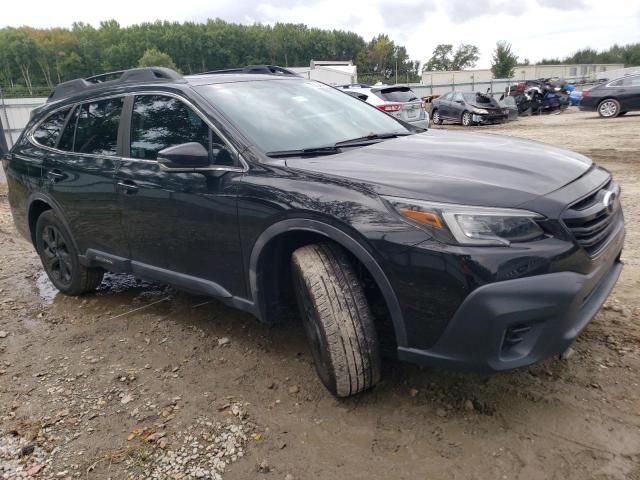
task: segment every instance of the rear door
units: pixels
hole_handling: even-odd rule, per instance
[[[64,120],[65,125],[59,139],[48,137],[45,131],[34,133],[34,140],[44,146],[43,191],[48,192],[62,209],[80,251],[84,255],[87,249],[94,249],[118,256],[126,254],[127,245],[121,230],[121,221],[115,186],[115,173],[119,162],[118,149],[118,135],[124,97],[120,96],[79,104],[69,111]]]
[[[628,110],[636,110],[640,109],[640,76],[631,76],[623,79],[620,89],[620,95],[623,111]]]
[[[244,173],[236,153],[205,120],[205,116],[182,96],[166,93],[140,93],[130,97],[127,109],[130,126],[124,136],[126,157],[122,162],[117,174],[124,229],[127,235],[134,272],[167,281],[183,288],[216,294],[216,285],[222,286],[235,294],[244,294],[243,275],[237,275],[242,268],[237,215],[236,183]],[[171,171],[157,162],[158,152],[168,147],[197,141],[210,152],[211,167],[200,171]]]
[[[451,118],[451,100],[453,93],[449,92],[439,98],[438,103],[438,108],[441,118],[447,118],[447,119]]]

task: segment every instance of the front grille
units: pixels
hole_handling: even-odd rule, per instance
[[[568,208],[563,216],[563,221],[578,243],[592,256],[596,255],[605,244],[611,235],[616,229],[622,215],[619,197],[620,190],[617,184],[611,181],[603,187],[574,203]]]

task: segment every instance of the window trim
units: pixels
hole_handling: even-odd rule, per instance
[[[59,107],[53,110],[33,127],[32,127],[27,135],[27,139],[35,146],[41,148],[57,153],[76,156],[104,159],[118,159],[123,158],[117,155],[107,155],[88,153],[84,153],[62,150],[57,148],[63,132],[71,118],[71,116],[79,106],[86,104],[114,98],[123,98],[123,111],[120,122],[122,124],[122,117],[124,113],[124,103],[128,94],[114,94],[96,97],[91,99],[76,102]],[[56,148],[43,145],[36,141],[33,135],[43,122],[44,122],[53,114],[68,107],[72,107],[64,127],[56,143]],[[76,132],[74,127],[74,149],[75,147],[75,136]]]
[[[239,152],[214,124],[210,121],[204,113],[190,101],[182,96],[173,92],[161,91],[151,91],[146,90],[140,91],[128,92],[127,96],[131,97],[130,103],[125,114],[124,111],[121,119],[125,121],[123,139],[127,141],[127,145],[123,144],[123,160],[158,164],[157,160],[139,159],[124,155],[126,151],[130,156],[130,145],[131,123],[135,96],[168,96],[179,100],[198,115],[203,122],[221,139],[224,144],[240,162],[241,166],[213,166],[197,168],[171,168],[161,164],[159,165],[162,170],[179,173],[184,172],[228,171],[239,172],[245,172],[249,170],[249,166]]]
[[[55,142],[54,147],[50,147],[42,144],[36,141],[34,136],[32,141],[38,146],[46,148],[54,148],[58,145],[63,133],[66,128],[70,118],[70,116],[75,110],[75,105],[66,105],[66,106],[53,110],[41,120],[33,127],[29,131],[27,134],[27,138],[34,135],[39,130],[40,126],[48,121],[56,114],[64,109],[69,108],[69,110],[66,115],[57,138]]]
[[[240,153],[231,143],[228,139],[208,118],[203,112],[190,101],[183,96],[173,92],[158,90],[144,90],[123,93],[104,95],[64,105],[53,109],[30,129],[25,137],[35,146],[56,153],[77,156],[105,159],[115,159],[150,163],[151,162],[158,164],[157,160],[136,159],[124,155],[124,140],[129,134],[124,133],[120,137],[120,130],[126,126],[125,132],[129,131],[133,103],[135,95],[162,95],[175,98],[182,102],[194,111],[224,143],[239,161],[242,166],[215,166],[192,169],[173,169],[162,166],[163,170],[174,172],[196,172],[219,171],[248,172],[250,166]],[[122,153],[122,155],[107,155],[73,152],[57,149],[58,144],[64,130],[69,122],[70,116],[78,107],[84,104],[105,100],[114,98],[123,98],[123,108],[119,125],[117,153]],[[36,141],[33,135],[38,128],[55,113],[70,107],[71,108],[55,147],[45,146]],[[129,101],[131,109],[126,111]],[[75,142],[75,129],[74,131],[74,144]]]

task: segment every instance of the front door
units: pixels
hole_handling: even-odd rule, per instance
[[[134,271],[188,288],[193,285],[203,287],[219,285],[235,295],[245,295],[244,275],[239,275],[242,265],[237,218],[236,184],[244,170],[238,167],[234,153],[210,127],[202,115],[180,98],[172,95],[140,94],[130,98],[130,127],[125,137],[129,150],[116,175],[123,215],[123,226],[129,242],[130,256]],[[168,147],[191,142],[201,143],[210,153],[211,169],[196,172],[172,171],[157,162],[158,152]]]

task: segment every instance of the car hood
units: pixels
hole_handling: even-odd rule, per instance
[[[499,135],[437,130],[430,130],[423,133],[384,141],[365,147],[355,148],[341,154],[308,158],[291,158],[286,161],[288,167],[314,173],[339,177],[361,184],[366,183],[378,193],[434,201],[489,206],[514,207],[556,190],[578,178],[591,167],[592,161],[583,155],[538,142]]]

